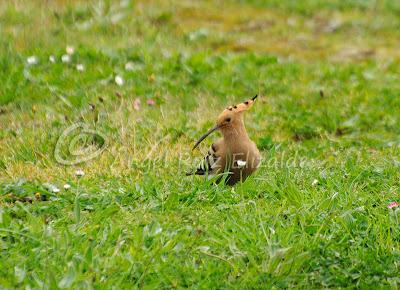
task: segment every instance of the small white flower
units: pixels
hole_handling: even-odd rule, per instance
[[[74,54],[75,50],[74,47],[70,46],[67,46],[66,49],[67,54],[70,55]]]
[[[64,184],[64,186],[63,186],[65,190],[69,190],[71,187],[71,185],[69,184]]]
[[[63,55],[62,55],[61,59],[63,63],[68,63],[72,60],[71,59],[70,55],[65,54]]]
[[[85,175],[86,174],[82,171],[84,170],[79,169],[77,170],[76,170],[75,174],[77,177],[81,177]]]
[[[56,187],[53,187],[52,190],[53,193],[57,193],[60,192],[60,189]]]
[[[199,246],[198,249],[202,252],[208,252],[210,248],[209,246]]]
[[[76,67],[77,70],[82,72],[83,70],[84,72],[84,68],[85,69],[83,64],[77,64]]]
[[[237,160],[237,164],[239,168],[244,168],[246,166],[247,162],[242,160]]]
[[[162,232],[162,228],[159,226],[157,226],[154,231],[154,235],[155,233],[156,235]]]
[[[312,182],[312,186],[315,186],[320,182],[316,179],[314,179]]]
[[[37,56],[31,56],[27,58],[27,62],[29,65],[33,65],[38,63],[38,59]]]
[[[121,76],[117,75],[115,77],[115,82],[118,86],[122,86],[124,84],[124,80]]]
[[[54,55],[50,55],[49,58],[49,60],[51,63],[55,63],[56,61],[56,59]]]
[[[134,70],[134,63],[132,62],[127,62],[125,65],[125,70],[130,71]]]

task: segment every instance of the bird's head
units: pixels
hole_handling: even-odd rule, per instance
[[[253,105],[258,95],[248,100],[236,105],[227,107],[218,117],[216,126],[212,128],[208,131],[198,140],[193,148],[193,150],[198,147],[199,144],[208,136],[215,131],[220,130],[228,130],[233,128],[241,123],[243,119],[243,112],[251,108]]]

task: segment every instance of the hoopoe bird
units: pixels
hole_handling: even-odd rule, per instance
[[[252,107],[257,97],[257,95],[251,99],[237,105],[228,107],[218,116],[216,126],[212,128],[201,137],[194,145],[193,150],[197,148],[201,142],[205,139],[212,133],[218,130],[221,132],[223,137],[211,145],[210,149],[195,171],[191,173],[187,173],[187,175],[206,175],[210,178],[218,175],[217,182],[220,182],[223,178],[228,185],[233,185],[239,181],[243,181],[257,169],[261,160],[261,155],[256,145],[249,137],[245,128],[243,118],[243,114]]]

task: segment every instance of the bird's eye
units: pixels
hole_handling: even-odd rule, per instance
[[[230,122],[231,120],[231,118],[226,118],[225,120],[226,122]]]
[[[244,104],[247,105],[250,103],[247,101],[245,101]]]

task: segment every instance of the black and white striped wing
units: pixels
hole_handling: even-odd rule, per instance
[[[215,146],[215,144],[213,144],[208,152],[208,153],[202,160],[198,166],[195,172],[191,173],[197,175],[203,175],[207,174],[209,175],[213,175],[217,166],[217,163],[219,159],[216,153]]]

